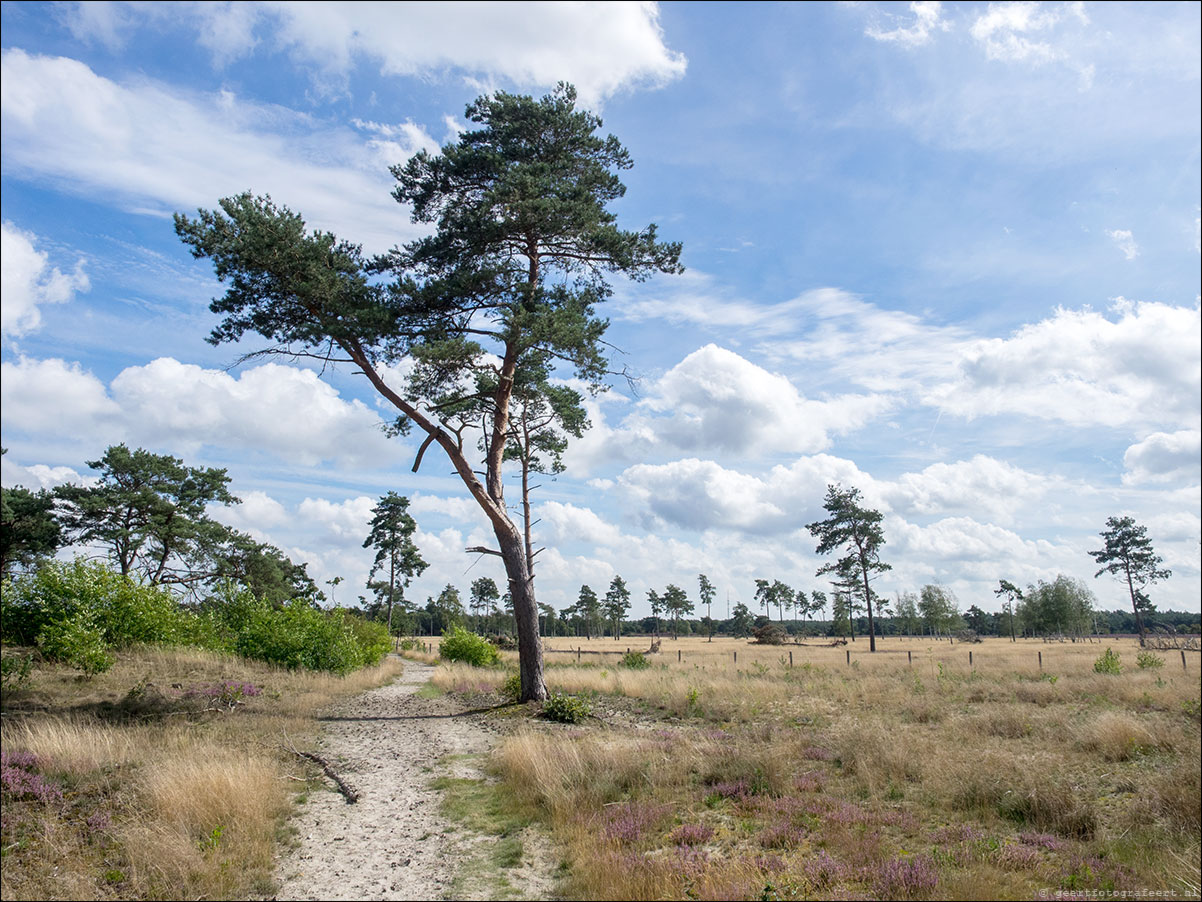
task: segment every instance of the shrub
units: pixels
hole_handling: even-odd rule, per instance
[[[785,642],[787,635],[785,631],[780,627],[772,624],[766,624],[753,630],[753,639],[756,644],[780,645]]]
[[[564,723],[578,723],[591,714],[591,706],[588,701],[577,696],[556,693],[544,702],[542,716],[549,720]]]
[[[1164,665],[1165,659],[1156,655],[1149,651],[1141,650],[1137,655],[1137,666],[1141,669],[1158,669]]]
[[[440,647],[440,657],[449,661],[460,661],[478,667],[495,665],[499,660],[499,653],[496,647],[483,638],[469,632],[460,626],[454,626],[444,634]]]
[[[405,638],[400,643],[400,649],[403,651],[410,651],[422,649],[423,643],[414,638]]]
[[[521,680],[520,673],[512,673],[505,679],[500,688],[499,691],[502,696],[511,702],[518,702],[521,697]]]
[[[0,684],[21,686],[30,680],[34,662],[32,654],[18,655],[14,654],[0,657]]]
[[[631,669],[645,669],[649,667],[650,663],[642,652],[627,652],[622,659],[621,666]]]
[[[135,643],[156,643],[177,644],[188,640],[192,617],[181,610],[169,592],[157,587],[139,585],[99,562],[89,562],[79,558],[72,562],[46,561],[34,572],[12,582],[3,593],[3,637],[5,641],[23,645],[32,645],[49,625],[62,623],[81,613],[85,614],[100,631],[105,644],[121,649]]]
[[[1121,673],[1120,656],[1110,648],[1107,648],[1103,655],[1098,658],[1095,662],[1094,667],[1095,672],[1107,674],[1117,675]]]
[[[46,624],[38,635],[37,642],[45,656],[50,660],[67,664],[81,671],[88,677],[108,670],[113,665],[113,657],[108,651],[102,629],[96,625],[93,614],[86,611],[78,611],[69,617]]]

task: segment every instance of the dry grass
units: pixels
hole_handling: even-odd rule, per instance
[[[547,680],[553,690],[592,694],[605,714],[603,725],[531,728],[510,738],[495,753],[494,766],[523,802],[540,810],[564,842],[571,871],[564,891],[568,898],[991,898],[1030,898],[1043,889],[1183,891],[1191,876],[1179,862],[1197,862],[1200,798],[1197,655],[1187,669],[1096,674],[1092,666],[1107,644],[988,641],[970,646],[886,638],[875,657],[859,648],[806,646],[757,647],[731,640],[669,639],[646,671],[620,667],[622,653],[646,648],[646,639],[549,640]],[[492,678],[447,669],[445,688]],[[1134,642],[1110,642],[1125,662],[1135,662]]]
[[[36,671],[30,689],[6,695],[2,737],[5,753],[24,752],[36,755],[38,772],[62,790],[62,799],[5,798],[4,865],[0,880],[4,899],[241,898],[272,895],[273,849],[296,786],[287,776],[306,772],[280,746],[285,734],[302,748],[316,733],[316,714],[335,700],[391,680],[400,670],[395,658],[379,667],[344,677],[287,671],[198,649],[147,649],[122,654],[113,669],[87,683],[56,667]],[[262,688],[262,695],[245,698],[233,710],[187,691],[231,680],[248,682]]]

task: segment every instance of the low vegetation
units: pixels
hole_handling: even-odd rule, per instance
[[[768,647],[701,638],[674,642],[645,669],[625,667],[626,648],[613,640],[592,641],[588,653],[549,640],[547,681],[554,697],[588,699],[595,716],[570,727],[531,720],[497,747],[490,766],[522,812],[535,812],[561,842],[565,865],[564,897],[593,899],[1030,898],[1044,891],[1112,892],[1157,891],[1195,898],[1202,815],[1197,654],[1180,666],[1121,667],[1117,674],[1094,663],[1137,654],[1135,641],[1114,640],[1110,645],[993,640],[966,645],[890,638],[871,656],[864,647]],[[440,667],[434,679],[446,691],[481,693],[498,689],[506,673],[452,664]]]
[[[327,671],[339,674],[378,664],[391,646],[386,627],[340,609],[322,610],[300,597],[276,605],[246,589],[226,583],[196,608],[185,607],[164,587],[139,584],[102,564],[78,559],[72,563],[50,560],[42,562],[35,570],[5,584],[0,602],[4,644],[37,648],[44,659],[74,667],[90,678],[112,666],[113,652],[140,643],[193,646],[232,653],[285,667]]]
[[[276,666],[198,647],[137,646],[112,651],[113,666],[85,680],[70,666],[42,663],[23,680],[6,681],[3,698],[2,868],[0,882],[3,899],[243,898],[273,894],[273,855],[295,792],[320,776],[284,747],[290,743],[304,749],[317,732],[315,713],[340,698],[394,679],[400,666],[395,659],[345,676]],[[5,659],[23,657],[21,650],[5,650]]]

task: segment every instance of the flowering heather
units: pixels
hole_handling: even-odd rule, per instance
[[[682,824],[672,835],[671,840],[678,845],[689,846],[702,845],[709,841],[714,835],[714,829],[708,825],[700,824]]]
[[[865,877],[871,883],[878,898],[885,899],[926,893],[934,889],[937,883],[937,871],[933,860],[929,856],[899,857],[865,870]]]
[[[930,837],[932,841],[938,844],[959,843],[976,843],[987,839],[987,834],[971,825],[962,824],[953,826],[944,827],[931,832]]]
[[[802,865],[802,872],[809,884],[816,889],[821,889],[843,882],[853,875],[851,869],[831,856],[824,850],[820,850]]]
[[[85,820],[85,824],[91,833],[103,832],[111,826],[111,816],[106,812],[101,811],[93,813]]]
[[[32,799],[46,804],[62,800],[62,789],[58,783],[46,778],[35,769],[38,765],[37,756],[24,752],[12,752],[0,751],[0,791],[13,800]]]
[[[1025,870],[1035,868],[1041,859],[1041,853],[1037,848],[1021,843],[1008,843],[998,849],[994,856],[995,861],[999,867],[1009,870]]]
[[[1026,845],[1051,851],[1059,851],[1064,849],[1066,845],[1063,840],[1051,834],[1034,832],[1025,832],[1020,834],[1018,838],[1020,842]]]
[[[725,781],[714,784],[709,787],[707,794],[729,799],[737,799],[746,798],[750,793],[750,782],[746,778],[733,781]]]
[[[823,775],[815,770],[798,775],[795,779],[793,784],[798,791],[809,792],[820,792],[824,787]]]
[[[820,747],[809,747],[804,749],[802,755],[806,760],[821,761],[829,761],[834,759],[834,753],[827,749]]]
[[[689,845],[678,844],[676,850],[676,869],[681,878],[688,880],[694,880],[700,877],[706,870],[709,860],[708,853],[701,849],[694,848]]]
[[[652,829],[666,817],[670,810],[669,806],[652,806],[635,802],[631,802],[618,806],[608,807],[602,811],[602,831],[607,838],[628,844],[635,843],[648,831]]]
[[[809,834],[809,830],[805,827],[788,822],[782,822],[766,827],[759,835],[760,843],[764,848],[775,849],[782,849],[795,848],[801,845]]]

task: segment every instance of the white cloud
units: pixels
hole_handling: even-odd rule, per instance
[[[120,419],[120,408],[108,395],[102,382],[77,364],[57,359],[37,360],[21,357],[16,362],[4,361],[0,366],[0,406],[3,410],[5,430],[47,434],[55,436],[100,435],[105,443],[110,440]]]
[[[48,254],[35,248],[36,236],[21,230],[9,221],[4,221],[0,227],[0,334],[6,337],[18,337],[37,329],[41,321],[40,305],[69,302],[77,291],[89,291],[90,283],[83,270],[84,260],[79,258],[71,275],[65,274],[49,264]]]
[[[403,162],[408,153],[434,142],[410,122],[395,126],[389,141],[377,130],[369,140],[351,128],[329,126],[288,109],[247,101],[227,92],[214,95],[193,94],[143,79],[121,84],[100,76],[78,60],[30,55],[19,49],[6,49],[2,58],[2,119],[5,138],[4,172],[43,181],[138,212],[165,215],[172,211],[214,206],[218,198],[248,190],[267,195],[305,215],[313,227],[332,230],[377,252],[418,234],[405,209],[391,198],[386,162]]]
[[[1139,247],[1134,239],[1133,234],[1130,230],[1106,230],[1107,236],[1111,238],[1115,244],[1124,255],[1127,260],[1133,260],[1139,255],[1140,251]]]
[[[1038,2],[1007,2],[998,4],[991,3],[986,11],[973,22],[969,32],[984,48],[988,58],[1006,61],[1029,61],[1037,64],[1063,58],[1064,52],[1047,41],[1037,40],[1027,36],[1049,31],[1069,13],[1085,24],[1089,22],[1081,4],[1076,3],[1049,9]]]
[[[67,483],[87,484],[93,481],[92,477],[83,476],[73,468],[65,466],[50,467],[43,464],[24,466],[11,459],[11,455],[7,454],[0,458],[0,481],[6,487],[23,486],[31,490],[48,489]]]
[[[937,146],[999,153],[1006,161],[1095,160],[1100,147],[1146,148],[1150,154],[1160,140],[1197,141],[1198,17],[1187,6],[1161,7],[1150,16],[1145,5],[1094,4],[1086,15],[1082,6],[1026,3],[994,3],[983,12],[976,5],[955,5],[945,12],[957,28],[965,27],[972,43],[941,41],[937,51],[909,55],[912,72],[894,73],[878,84],[874,103],[864,106],[865,118],[893,117],[914,130],[921,139]]]
[[[220,522],[236,529],[247,532],[260,541],[264,540],[271,529],[290,523],[290,516],[285,506],[262,490],[253,490],[249,492],[233,492],[240,500],[240,504],[227,506],[217,505],[209,509],[208,514]]]
[[[1198,483],[1202,456],[1202,434],[1196,429],[1171,433],[1157,432],[1130,446],[1123,457],[1126,470],[1123,476],[1124,484],[1135,485],[1147,483]]]
[[[734,453],[768,454],[781,451],[798,454],[820,450],[830,444],[830,435],[855,431],[888,407],[888,399],[874,395],[849,395],[822,401],[804,398],[786,376],[770,372],[729,350],[710,344],[696,350],[656,381],[639,408],[655,415],[644,422],[654,431],[657,441],[684,450],[703,450]]]
[[[1008,338],[979,340],[961,350],[954,379],[928,387],[922,399],[948,412],[971,418],[982,415],[1019,414],[1081,426],[1099,425],[1117,427],[1197,425],[1202,394],[1202,326],[1197,309],[1150,302],[1136,303],[1119,298],[1112,308],[1114,319],[1088,309],[1077,311],[1058,309],[1051,318],[1023,327]]]
[[[912,313],[884,309],[840,289],[828,287],[807,291],[791,302],[793,332],[807,337],[790,341],[787,337],[756,347],[763,354],[800,361],[812,373],[824,375],[829,381],[857,384],[873,392],[891,393],[911,391],[952,377],[963,348],[973,339],[970,332],[960,327],[935,325]]]
[[[362,543],[369,532],[369,526],[377,499],[366,496],[359,496],[338,502],[320,498],[304,498],[297,507],[297,515],[324,532],[326,538],[341,545],[362,547]]]
[[[367,406],[356,400],[348,401],[313,371],[268,363],[245,370],[236,378],[225,372],[182,363],[171,358],[161,358],[143,366],[127,368],[112,381],[111,393],[131,420],[131,430],[139,436],[182,449],[208,444],[259,450],[312,467],[323,460],[337,460],[347,466],[388,460],[395,451],[379,430],[381,420]]]
[[[220,66],[262,46],[255,33],[272,34],[272,47],[285,50],[314,72],[315,86],[321,91],[346,78],[360,61],[375,65],[386,75],[437,77],[454,68],[475,84],[501,78],[519,85],[552,86],[561,79],[574,83],[590,104],[623,90],[641,86],[658,87],[684,75],[687,63],[684,56],[665,47],[657,4],[647,2],[503,4],[484,2],[455,4],[453,9],[441,4],[350,2],[331,4],[282,2],[173,4],[173,21],[192,21],[202,42]],[[155,25],[163,21],[165,13],[154,5],[75,3],[68,18],[78,35],[95,34],[110,50],[119,47],[127,33],[139,23]]]
[[[941,17],[942,5],[938,0],[923,0],[923,2],[910,2],[909,7],[914,16],[914,22],[908,26],[898,24],[889,31],[883,30],[875,24],[871,25],[865,30],[865,34],[879,41],[894,42],[910,47],[923,45],[929,42],[933,31],[937,30],[948,31],[952,25]],[[888,15],[892,25],[902,20],[902,16]]]
[[[119,441],[163,447],[177,454],[190,454],[205,446],[250,453],[267,453],[293,463],[310,466],[329,460],[348,467],[382,463],[396,455],[396,445],[380,432],[380,418],[360,401],[347,401],[312,371],[270,364],[245,369],[237,378],[221,370],[207,370],[164,357],[144,365],[126,368],[107,387],[92,374],[59,359],[37,360],[21,357],[16,363],[4,361],[2,387],[5,429],[55,440],[69,440],[92,449]]]
[[[905,473],[892,482],[879,484],[881,493],[894,510],[902,514],[932,515],[958,511],[969,511],[1003,522],[1011,522],[1019,512],[1029,511],[1048,490],[1049,482],[1046,478],[984,455],[976,455],[970,460],[934,464],[917,473]]]
[[[839,483],[860,487],[869,503],[880,504],[881,498],[874,482],[850,461],[822,454],[800,458],[789,466],[775,466],[765,476],[757,476],[726,468],[713,461],[690,458],[663,464],[636,464],[620,475],[618,484],[637,502],[647,526],[668,525],[697,530],[715,529],[741,531],[761,535],[789,533],[823,516],[821,505],[828,483]]]

